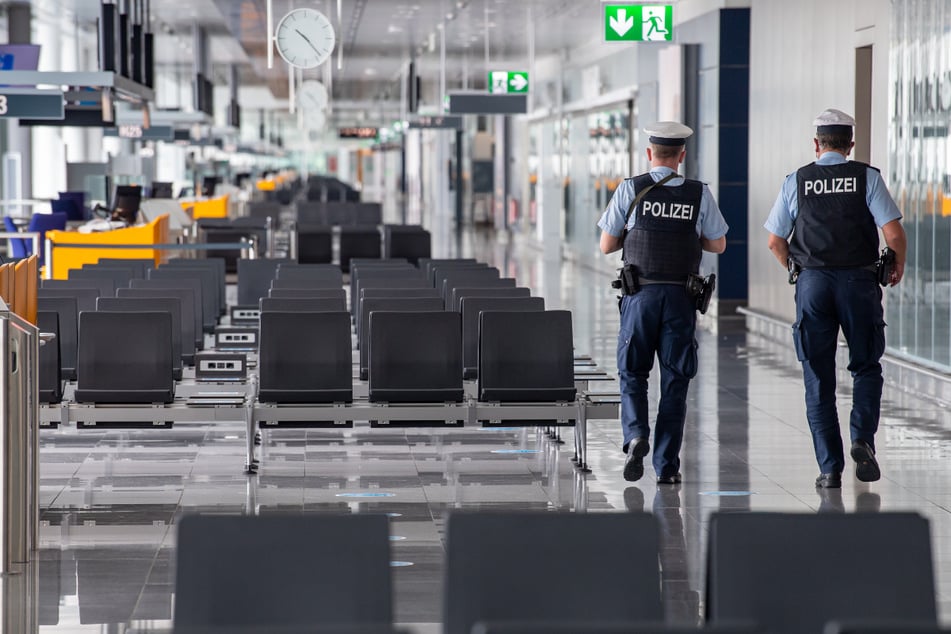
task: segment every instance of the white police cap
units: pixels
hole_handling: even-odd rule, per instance
[[[824,128],[832,126],[837,126],[854,127],[855,121],[853,117],[837,109],[826,109],[817,115],[813,123],[817,128]]]
[[[685,145],[685,140],[693,134],[693,130],[689,127],[678,122],[668,121],[661,121],[645,127],[644,132],[648,134],[650,143],[659,145],[678,146]]]

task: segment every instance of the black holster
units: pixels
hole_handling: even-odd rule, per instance
[[[707,312],[709,305],[716,288],[716,274],[711,274],[705,278],[699,275],[692,274],[687,277],[686,288],[688,295],[694,299],[696,308],[702,315]]]
[[[626,265],[619,270],[619,276],[617,280],[612,281],[611,286],[616,289],[620,289],[624,295],[632,295],[637,293],[640,289],[637,268],[633,265]]]
[[[792,285],[796,284],[799,274],[802,270],[800,265],[794,261],[791,257],[787,257],[788,283]]]
[[[877,274],[879,284],[884,287],[888,285],[892,274],[895,270],[896,258],[896,254],[894,250],[886,246],[882,251],[877,262]]]

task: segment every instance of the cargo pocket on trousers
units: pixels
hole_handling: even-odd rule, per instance
[[[695,338],[689,346],[685,347],[681,356],[678,360],[676,369],[685,379],[693,379],[696,375],[698,371],[698,343]]]
[[[885,334],[885,330],[886,324],[883,320],[879,320],[876,324],[873,330],[872,335],[871,349],[873,353],[871,358],[877,361],[883,356],[886,347]]]
[[[802,321],[798,319],[792,326],[792,335],[797,357],[800,362],[803,362],[808,360],[806,341],[806,334],[802,328]]]

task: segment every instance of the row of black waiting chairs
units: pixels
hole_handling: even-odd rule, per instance
[[[374,225],[340,226],[338,234],[337,260],[342,270],[348,271],[353,258],[386,259],[405,258],[413,264],[421,258],[431,257],[431,234],[420,226],[412,225],[384,225],[382,229]],[[334,261],[334,228],[325,224],[314,224],[302,221],[296,226],[297,258],[300,263],[307,264],[330,263]]]
[[[756,513],[716,513],[710,519],[705,609],[706,629],[664,626],[658,532],[654,517],[640,513],[454,513],[448,515],[443,618],[444,634],[637,633],[705,632],[783,634],[938,633],[937,618],[928,520],[911,513],[827,515]],[[305,515],[297,516],[187,516],[178,527],[175,628],[215,626],[388,628],[392,622],[389,523],[384,515]],[[261,550],[253,567],[254,583],[248,583],[248,556]]]

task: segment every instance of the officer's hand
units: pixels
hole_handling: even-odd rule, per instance
[[[890,276],[889,282],[889,286],[894,286],[898,284],[901,280],[903,276],[904,268],[904,263],[902,262],[900,263],[896,261],[896,262]]]

